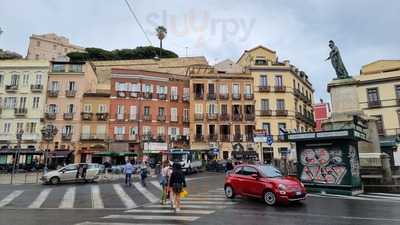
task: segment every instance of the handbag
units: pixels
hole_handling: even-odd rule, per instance
[[[186,189],[185,188],[181,190],[183,191],[180,192],[180,197],[183,198],[187,197],[188,195],[188,193]]]

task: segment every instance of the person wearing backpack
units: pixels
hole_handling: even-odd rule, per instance
[[[140,169],[141,184],[145,187],[146,185],[146,180],[148,171],[147,166],[147,162],[143,161],[145,162],[142,162]]]
[[[174,197],[174,201],[173,208],[174,206],[176,212],[179,212],[180,210],[181,205],[180,196],[181,193],[186,186],[186,183],[184,173],[182,172],[181,165],[178,163],[174,163],[173,166],[173,170],[170,177],[169,181],[169,185],[172,189],[172,190]]]

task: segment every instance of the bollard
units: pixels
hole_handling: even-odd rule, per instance
[[[388,154],[384,153],[382,153],[380,157],[381,158],[382,170],[382,180],[383,184],[393,184],[393,180],[391,168],[390,162],[390,158]]]

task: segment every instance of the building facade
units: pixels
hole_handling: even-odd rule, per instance
[[[257,150],[261,160],[268,163],[275,159],[281,158],[281,153],[285,153],[294,148],[293,144],[283,141],[282,134],[285,132],[298,132],[313,131],[315,124],[313,116],[313,96],[314,90],[306,74],[290,64],[288,60],[279,63],[276,52],[263,46],[259,46],[245,51],[239,59],[237,63],[249,71],[254,81],[254,86],[256,117],[256,128],[257,132],[264,132],[271,135],[273,138],[272,146],[266,143],[259,144]]]
[[[36,35],[34,34],[30,37],[28,50],[26,58],[30,60],[48,60],[46,61],[54,60],[58,57],[66,56],[70,52],[77,52],[75,51],[81,52],[85,49],[76,45],[71,44],[67,38],[62,36],[59,36],[53,33],[48,33],[50,34]]]
[[[58,130],[58,134],[54,138],[49,147],[51,151],[58,150],[54,154],[60,153],[60,156],[54,155],[57,160],[66,160],[69,162],[74,161],[79,162],[81,158],[80,153],[81,145],[80,147],[82,112],[84,93],[91,93],[96,91],[96,76],[89,63],[81,62],[60,62],[52,61],[50,64],[50,69],[47,87],[47,102],[45,112],[46,125],[50,124],[56,126]],[[42,143],[44,145],[50,143]]]
[[[190,111],[191,149],[203,151],[208,153],[208,157],[214,157],[220,159],[226,159],[230,158],[239,159],[248,159],[255,156],[253,140],[253,133],[255,126],[255,115],[253,85],[253,79],[251,74],[242,73],[241,70],[232,70],[233,64],[229,67],[229,63],[223,62],[215,67],[205,66],[193,66],[188,69],[190,80]]]
[[[321,131],[322,129],[322,125],[323,121],[328,119],[330,116],[330,107],[329,103],[325,102],[324,103],[322,99],[321,98],[320,103],[318,103],[313,105],[314,115],[314,119],[316,124],[315,129],[317,131]]]
[[[44,108],[46,100],[46,91],[47,84],[49,63],[45,61],[19,60],[4,60],[0,62],[0,148],[3,150],[9,150],[17,148],[17,139],[16,135],[19,131],[23,131],[21,142],[21,149],[28,149],[32,151],[38,151],[40,148],[39,144],[41,140],[41,131],[44,114]],[[9,161],[11,156],[0,155],[0,165]],[[26,160],[29,165],[33,158],[25,158],[24,155],[19,161],[23,162]]]
[[[134,152],[140,157],[144,155],[158,161],[162,159],[163,153],[169,149],[178,148],[189,148],[188,142],[189,140],[189,95],[188,78],[183,76],[171,74],[138,70],[124,69],[112,69],[111,84],[110,119],[109,134],[112,136],[113,142],[111,146],[111,151],[119,152],[123,151]]]

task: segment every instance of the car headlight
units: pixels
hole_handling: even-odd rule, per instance
[[[279,184],[278,187],[279,190],[282,191],[286,191],[287,187],[287,186],[283,184]]]

